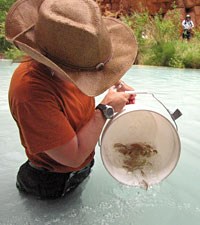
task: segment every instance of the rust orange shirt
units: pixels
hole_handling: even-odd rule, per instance
[[[78,170],[87,165],[94,158],[94,152],[89,155],[86,155],[86,161],[78,168],[73,168],[62,165],[50,158],[44,151],[63,145],[73,138],[80,129],[90,120],[94,113],[95,103],[93,97],[85,96],[73,83],[66,81],[67,82],[61,81],[57,76],[52,76],[48,68],[31,60],[30,61],[21,63],[14,73],[11,80],[9,92],[9,101],[11,113],[17,124],[19,129],[21,142],[25,149],[27,156],[31,162],[38,166],[40,166],[56,172],[68,172]]]

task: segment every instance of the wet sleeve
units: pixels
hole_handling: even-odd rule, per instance
[[[69,122],[67,118],[56,103],[57,102],[45,99],[35,100],[23,103],[18,104],[15,110],[16,113],[15,118],[19,128],[22,142],[25,148],[29,150],[31,154],[35,154],[41,152],[52,149],[53,148],[58,147],[66,143],[74,137],[75,133]]]

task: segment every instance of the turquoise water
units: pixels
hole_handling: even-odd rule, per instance
[[[0,67],[0,176],[1,180],[0,197],[0,224],[3,225],[67,225],[139,225],[199,225],[200,217],[200,149],[199,145],[200,115],[199,111],[200,107],[200,91],[199,87],[200,79],[200,70],[191,70],[175,69],[159,67],[147,67],[133,66],[131,70],[122,79],[137,90],[147,90],[155,93],[158,98],[163,101],[168,108],[172,110],[179,108],[184,115],[177,120],[182,147],[181,150],[181,155],[177,166],[171,175],[162,182],[146,191],[142,189],[124,186],[116,181],[108,174],[103,165],[100,157],[98,145],[96,148],[96,163],[90,178],[83,183],[74,193],[67,198],[53,201],[42,201],[19,194],[15,186],[15,178],[18,168],[26,159],[23,149],[20,144],[18,132],[16,125],[10,115],[7,100],[7,92],[12,72],[17,65],[13,64],[11,67]],[[103,97],[102,96],[97,97],[97,103]]]

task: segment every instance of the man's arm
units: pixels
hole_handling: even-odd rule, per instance
[[[45,151],[47,155],[59,163],[68,166],[76,168],[82,165],[88,156],[93,152],[102,130],[105,124],[106,120],[100,110],[95,110],[94,114],[90,121],[83,127],[81,129],[72,139],[63,145],[49,150]],[[124,92],[120,92],[116,91],[114,86],[109,89],[108,93],[100,103],[105,104],[112,106],[115,112],[120,112],[123,108],[129,101],[130,95]]]
[[[182,25],[183,29],[185,29],[185,20],[183,20]]]

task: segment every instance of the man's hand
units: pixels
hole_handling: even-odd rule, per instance
[[[124,82],[120,80],[121,81],[117,81],[119,82],[115,84],[116,91],[119,92],[130,91],[135,89],[133,88],[132,87],[128,85]],[[135,103],[135,99],[136,95],[131,94],[129,97],[128,102],[125,104],[133,104]]]

